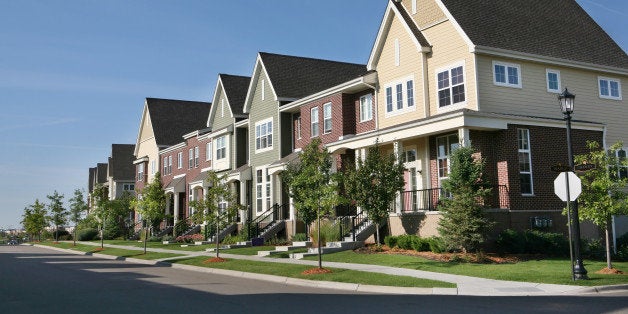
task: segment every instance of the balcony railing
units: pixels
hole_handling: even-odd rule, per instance
[[[431,188],[433,189],[428,189],[408,191],[401,192],[401,197],[400,202],[394,202],[391,207],[392,211],[397,211],[397,205],[401,207],[401,212],[433,211],[437,211],[442,199],[452,196],[441,188]],[[492,208],[509,208],[510,206],[507,186],[503,185],[493,187],[490,194],[483,200],[479,200],[485,207]]]

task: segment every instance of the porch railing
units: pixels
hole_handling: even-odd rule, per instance
[[[401,207],[399,211],[404,212],[431,211],[437,211],[442,199],[450,197],[451,194],[441,188],[434,188],[430,189],[417,190],[407,191],[400,192],[400,202],[394,201],[390,209],[393,211],[397,211],[399,205]],[[486,207],[491,208],[510,208],[508,190],[506,185],[493,186],[491,192],[484,200],[478,201]]]
[[[249,226],[250,229],[249,232],[250,237],[259,237],[264,231],[267,226],[271,225],[275,221],[287,219],[289,215],[288,211],[289,209],[288,204],[278,205],[280,204],[275,203],[272,207],[262,214],[258,216],[253,220],[251,222]]]

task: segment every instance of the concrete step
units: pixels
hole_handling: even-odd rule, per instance
[[[328,242],[325,247],[322,247],[321,250],[322,254],[326,254],[348,250],[352,250],[364,246],[364,241],[343,241],[341,242]],[[303,257],[310,256],[318,255],[318,247],[310,247],[307,253],[298,253],[290,254],[290,257],[296,259],[302,259]]]
[[[238,244],[233,244],[219,246],[221,250],[225,250],[237,248],[247,247],[251,246],[249,241],[245,242],[238,242]],[[215,248],[208,248],[204,251],[209,252],[214,252],[215,250]]]

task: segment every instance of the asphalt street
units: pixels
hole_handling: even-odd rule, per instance
[[[406,295],[362,294],[336,290],[293,286],[269,282],[182,270],[164,266],[152,266],[66,253],[42,248],[27,246],[0,246],[0,313],[185,313],[195,311],[213,313],[482,313],[628,313],[628,297],[618,293],[565,296],[492,297],[432,295]]]

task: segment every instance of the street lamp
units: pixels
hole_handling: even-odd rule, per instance
[[[571,235],[573,239],[573,250],[575,261],[572,265],[573,276],[575,280],[588,279],[586,270],[584,267],[580,254],[580,228],[578,212],[578,205],[577,201],[572,204],[568,197],[567,202],[567,211],[571,211],[573,214],[571,219],[569,219],[569,223],[573,232]],[[568,161],[569,171],[573,171],[574,167],[574,160],[572,148],[571,133],[571,115],[574,111],[575,95],[570,93],[566,87],[563,93],[559,94],[558,98],[563,115],[566,122],[567,134]],[[567,194],[569,198],[569,187],[567,184]]]

